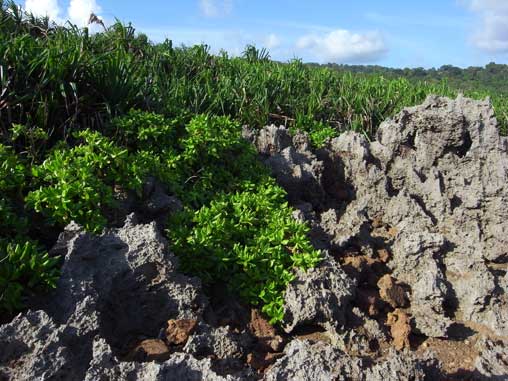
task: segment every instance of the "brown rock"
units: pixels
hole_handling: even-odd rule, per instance
[[[259,311],[255,309],[251,309],[251,317],[249,325],[249,328],[253,335],[257,337],[267,337],[276,335],[276,331],[274,327],[265,319],[263,317]]]
[[[406,307],[408,303],[407,295],[404,289],[400,285],[396,284],[395,280],[388,274],[386,274],[376,283],[379,288],[379,293],[382,300],[390,304],[393,308]]]
[[[401,350],[405,348],[410,348],[409,336],[411,332],[410,317],[404,312],[397,308],[393,313],[389,313],[387,317],[387,324],[391,329],[391,335],[393,339],[393,345],[397,350]]]
[[[148,339],[141,342],[128,354],[127,359],[129,361],[145,362],[156,361],[164,361],[170,358],[170,352],[168,347],[162,340],[158,339]]]
[[[271,365],[278,359],[285,355],[282,353],[268,353],[264,354],[262,353],[255,352],[247,354],[247,363],[253,368],[261,372],[262,372]]]
[[[359,256],[353,256],[349,257],[345,257],[344,260],[344,266],[349,266],[353,268],[358,272],[362,272],[365,264],[365,261],[363,257]]]
[[[283,338],[279,335],[277,335],[275,328],[264,318],[258,310],[252,309],[251,312],[251,317],[249,325],[250,332],[258,339],[258,342],[264,350],[269,351],[274,351],[276,352],[281,350],[284,344]]]
[[[183,319],[179,320],[168,320],[168,326],[166,330],[166,338],[169,343],[177,345],[185,344],[189,336],[195,328],[197,324],[197,320],[187,319]]]

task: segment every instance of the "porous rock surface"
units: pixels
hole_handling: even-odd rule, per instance
[[[499,380],[499,381],[508,379],[508,341],[498,341],[484,338],[477,343],[477,346],[480,354],[476,361],[476,377],[481,380]]]
[[[328,259],[321,262],[316,268],[310,269],[306,272],[301,270],[297,271],[297,281],[292,282],[288,287],[285,296],[285,331],[289,333],[299,326],[309,324],[317,325],[329,330],[337,329],[345,325],[345,314],[350,301],[354,297],[355,285],[354,281],[347,276],[341,268]]]
[[[408,297],[408,305],[403,304],[405,314],[410,317],[413,332],[426,337],[447,338],[454,329],[463,325],[480,327],[477,332],[487,330],[492,335],[506,338],[508,334],[507,264],[508,260],[508,140],[500,135],[490,100],[476,101],[460,96],[455,99],[430,96],[421,105],[404,109],[397,116],[382,123],[374,141],[370,142],[356,132],[346,132],[331,140],[321,149],[312,149],[303,135],[290,136],[284,127],[267,126],[257,135],[245,128],[244,136],[256,146],[261,157],[287,191],[289,200],[296,209],[295,217],[311,225],[311,237],[315,246],[326,250],[337,260],[332,270],[322,272],[320,284],[326,284],[351,263],[351,256],[356,256],[364,262],[375,264],[366,276],[364,271],[348,272],[356,282],[344,282],[339,294],[353,294],[356,286],[358,298],[343,298],[341,303],[325,303],[328,316],[332,316],[374,289],[379,293],[378,280],[388,274]],[[321,311],[329,288],[323,286],[323,297],[315,304],[311,288],[302,287],[310,275],[301,273],[287,289],[292,298],[287,300],[286,309],[292,309],[292,299],[308,300]],[[303,312],[312,308],[307,305],[287,315],[287,328],[309,323]],[[385,305],[381,318],[396,306]],[[376,315],[377,306],[369,311]]]
[[[155,338],[168,319],[200,319],[207,304],[198,279],[187,277],[177,272],[177,260],[167,249],[167,244],[154,224],[137,224],[132,214],[122,228],[109,230],[97,237],[85,232],[79,226],[71,224],[61,236],[53,251],[63,255],[65,259],[57,289],[44,300],[38,303],[39,310],[32,310],[18,316],[10,323],[0,327],[0,379],[19,380],[48,379],[83,380],[137,379],[144,380],[199,380],[204,378],[213,380],[234,379],[214,374],[209,358],[199,360],[191,355],[180,353],[161,364],[122,362],[118,359],[127,354],[130,345],[144,338]]]

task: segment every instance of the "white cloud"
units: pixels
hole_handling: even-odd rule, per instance
[[[60,8],[56,0],[26,0],[25,2],[24,9],[29,12],[36,16],[43,17],[49,17],[50,19],[55,21],[59,19]]]
[[[71,0],[67,9],[67,13],[65,15],[60,7],[57,0],[26,0],[24,7],[25,10],[37,16],[48,16],[51,20],[61,24],[68,20],[80,27],[87,26],[91,13],[98,15],[101,11],[101,7],[97,4],[96,0]]]
[[[97,4],[95,0],[71,0],[68,9],[68,19],[73,23],[79,26],[79,27],[83,27],[87,25],[90,18],[91,13],[97,14],[101,12],[101,7]]]
[[[501,53],[508,52],[508,1],[504,0],[468,0],[467,4],[471,10],[479,15],[480,21],[472,37],[472,41],[475,46],[483,50],[495,53]]]
[[[205,16],[210,18],[224,16],[229,14],[232,12],[233,4],[233,0],[200,0],[199,5],[202,14]]]
[[[384,39],[380,32],[354,33],[348,30],[338,29],[323,35],[312,34],[301,37],[297,42],[297,48],[304,50],[308,50],[322,62],[359,63],[371,62],[376,60],[386,53],[387,49]]]
[[[281,46],[281,39],[275,34],[272,33],[265,38],[264,43],[264,47],[266,47],[268,49],[275,49]]]

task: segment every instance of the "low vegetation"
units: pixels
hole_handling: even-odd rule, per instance
[[[141,197],[143,184],[150,177],[155,177],[183,202],[184,210],[170,217],[167,232],[173,250],[180,256],[183,268],[210,283],[224,281],[247,302],[260,306],[273,322],[281,321],[284,289],[296,268],[308,269],[319,261],[320,253],[313,249],[307,237],[308,227],[294,220],[283,190],[275,183],[251,146],[241,138],[241,126],[246,123],[254,129],[273,122],[306,131],[315,146],[321,146],[330,138],[352,128],[372,139],[380,122],[406,106],[419,103],[430,93],[454,96],[457,91],[444,82],[430,83],[309,67],[298,60],[282,63],[270,61],[267,52],[248,45],[242,57],[230,57],[225,53],[212,55],[207,46],[174,47],[170,40],[154,45],[130,26],[116,23],[97,35],[71,25],[59,26],[24,13],[12,3],[0,0],[0,309],[11,313],[23,308],[24,299],[56,285],[59,260],[46,253],[51,244],[44,235],[46,231],[60,230],[71,221],[76,221],[90,231],[98,233],[110,222],[111,211],[119,207],[116,195],[121,191]],[[496,109],[500,117],[506,119],[507,102],[497,96]],[[470,93],[483,98],[487,93]]]

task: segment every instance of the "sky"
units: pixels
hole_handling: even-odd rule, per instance
[[[110,24],[117,19],[123,22],[131,22],[137,30],[146,34],[156,43],[170,38],[175,45],[207,43],[213,52],[224,50],[233,55],[240,55],[248,43],[268,49],[272,59],[283,61],[298,58],[305,62],[357,64],[372,64],[393,67],[438,67],[448,64],[461,67],[483,66],[491,62],[508,64],[508,0],[428,0],[424,1],[380,0],[158,0],[135,1],[123,0],[26,0],[17,2],[27,10],[37,15],[46,15],[57,22],[62,23],[68,20],[80,26],[86,26],[91,11]]]

